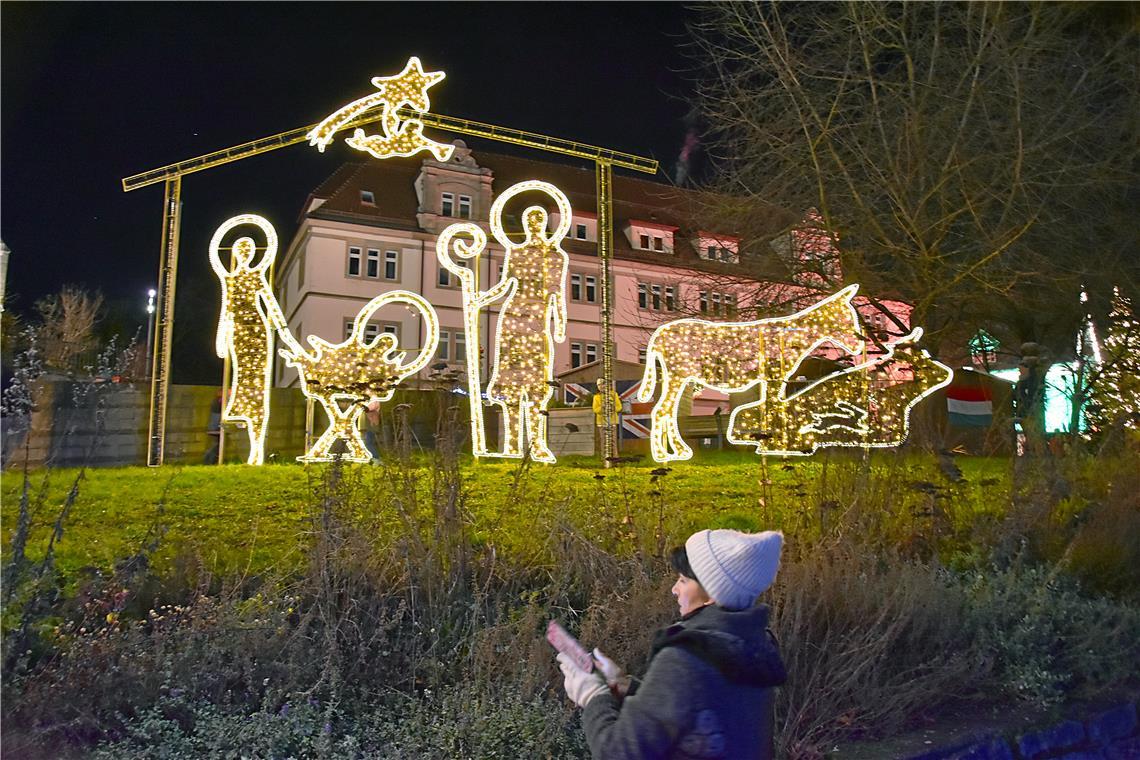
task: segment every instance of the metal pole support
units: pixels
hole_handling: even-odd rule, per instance
[[[615,412],[613,400],[614,384],[613,291],[612,257],[613,253],[612,188],[612,164],[599,159],[596,163],[598,238],[602,303],[603,383],[604,388],[599,390],[603,398],[603,431],[602,454],[605,468],[611,467],[614,455],[614,432]]]
[[[166,180],[165,185],[162,237],[162,255],[157,285],[156,324],[153,347],[147,451],[147,466],[161,466],[164,460],[164,447],[173,331],[181,204],[180,192],[181,178],[177,176]]]

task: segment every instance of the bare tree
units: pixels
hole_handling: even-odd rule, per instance
[[[77,361],[85,358],[94,360],[93,352],[98,349],[98,341],[95,331],[103,303],[103,296],[100,292],[91,293],[77,286],[67,285],[58,294],[45,297],[36,302],[35,308],[41,322],[39,337],[43,352],[43,363],[50,368],[64,370],[75,370]]]
[[[1083,316],[1077,297],[1082,286],[1109,294],[1113,284],[1136,283],[1136,265],[1127,262],[1136,245],[1136,225],[1130,220],[1136,201],[1137,53],[1133,5],[1119,9],[1073,4],[923,3],[717,3],[704,6],[693,28],[692,52],[703,72],[697,105],[709,127],[707,149],[716,173],[715,190],[739,200],[705,209],[755,247],[744,255],[759,272],[780,262],[771,252],[773,201],[798,213],[817,208],[825,228],[837,236],[845,278],[866,284],[865,292],[897,294],[914,306],[913,321],[926,327],[930,338],[964,344],[979,326],[997,321],[1010,327],[1011,341],[1034,340],[1052,345],[1070,344]]]

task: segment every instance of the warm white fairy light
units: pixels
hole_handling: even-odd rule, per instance
[[[215,345],[217,355],[221,358],[230,357],[232,371],[228,399],[222,414],[222,420],[244,422],[249,440],[248,464],[262,464],[264,460],[264,441],[270,413],[271,360],[275,331],[286,330],[286,323],[266,276],[275,259],[278,242],[274,227],[260,215],[248,214],[233,217],[219,227],[210,242],[209,257],[211,266],[221,282],[221,305]],[[253,225],[261,229],[267,241],[260,262],[252,264],[257,248],[250,237],[238,238],[230,248],[234,265],[232,270],[223,264],[220,255],[222,240],[229,231],[243,225]]]
[[[883,448],[900,445],[909,435],[911,410],[924,399],[952,382],[953,370],[914,347],[924,332],[916,327],[910,334],[885,346],[888,351],[841,371],[824,376],[789,395],[747,404],[735,409],[729,420],[728,439],[734,443],[754,446],[760,455],[810,455],[820,448],[835,447]],[[749,434],[741,431],[759,431],[762,435]],[[899,380],[906,373],[911,375],[909,380]]]
[[[463,259],[473,259],[486,247],[486,236],[478,226],[462,222],[446,228],[437,240],[437,256],[442,266],[458,277],[462,288],[466,329],[469,336],[467,364],[473,450],[476,456],[522,458],[524,439],[529,441],[529,455],[536,461],[555,462],[547,440],[546,407],[553,395],[554,343],[565,341],[566,312],[565,289],[569,257],[560,247],[573,219],[569,199],[554,185],[540,181],[525,181],[512,186],[496,199],[489,214],[492,235],[506,251],[500,281],[488,291],[477,292],[474,271],[452,260],[452,253]],[[486,396],[502,408],[505,433],[502,452],[491,452],[487,449],[482,418],[478,357],[478,312],[499,297],[505,298],[499,312],[493,363]],[[501,222],[506,203],[517,195],[532,191],[543,192],[553,199],[559,210],[558,226],[547,235],[548,212],[538,206],[527,207],[522,215],[525,239],[517,244],[510,240]],[[460,234],[472,238],[470,243],[456,239]]]
[[[687,385],[694,383],[728,393],[741,392],[760,385],[761,404],[766,397],[768,384],[773,381],[784,383],[794,375],[802,362],[824,343],[832,343],[855,355],[863,354],[865,343],[856,337],[860,333],[858,316],[852,302],[859,285],[852,285],[793,315],[746,322],[714,322],[697,319],[680,319],[663,324],[654,331],[648,343],[645,374],[638,393],[639,401],[648,402],[654,393],[659,365],[662,384],[661,396],[652,411],[651,454],[657,462],[691,459],[692,450],[682,439],[677,418],[680,402]]]
[[[418,58],[412,56],[401,73],[390,77],[374,77],[371,82],[378,88],[377,92],[347,104],[326,118],[307,134],[311,145],[316,146],[322,153],[333,140],[336,132],[357,117],[379,105],[382,109],[382,135],[366,135],[362,129],[355,129],[353,136],[346,140],[348,145],[380,159],[396,156],[410,156],[427,149],[440,161],[449,160],[455,146],[442,144],[424,137],[422,120],[415,118],[399,119],[399,109],[404,106],[421,113],[430,110],[430,100],[426,90],[445,78],[445,72],[424,72]]]
[[[344,341],[334,344],[312,334],[306,338],[314,350],[311,354],[297,345],[280,351],[288,365],[297,369],[303,394],[318,401],[326,412],[331,425],[298,461],[311,462],[331,461],[339,457],[343,461],[368,462],[372,457],[361,438],[358,422],[366,404],[373,400],[388,401],[399,383],[427,365],[437,348],[439,337],[438,317],[432,305],[418,294],[397,289],[378,296],[364,306],[355,319],[352,332]],[[370,319],[383,306],[401,302],[415,308],[422,315],[426,329],[425,343],[413,361],[402,364],[407,352],[398,350],[396,336],[383,332],[366,341],[365,331]],[[334,453],[334,445],[338,440],[345,443],[341,454]]]

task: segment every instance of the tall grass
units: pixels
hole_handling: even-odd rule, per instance
[[[436,446],[420,452],[410,433],[405,409],[392,409],[394,436],[377,467],[332,465],[311,471],[301,541],[304,560],[217,574],[202,553],[183,549],[159,564],[164,512],[132,555],[114,569],[55,582],[57,590],[30,609],[13,597],[5,621],[21,620],[21,638],[5,635],[4,750],[23,757],[64,755],[98,746],[105,757],[173,757],[234,752],[265,756],[585,757],[586,747],[541,630],[555,616],[637,674],[647,663],[651,633],[675,617],[666,554],[693,526],[672,518],[685,487],[683,470],[655,469],[643,482],[620,470],[599,472],[586,493],[568,494],[527,463],[488,471],[501,478],[495,510],[528,534],[509,549],[472,509],[472,479],[459,454],[452,396],[435,395]],[[790,675],[776,705],[782,755],[811,758],[839,739],[890,734],[919,714],[961,699],[1025,699],[1046,705],[1137,683],[1136,598],[1110,581],[1135,549],[1102,550],[1137,528],[1135,476],[1081,462],[1056,465],[1045,485],[1024,479],[1016,492],[995,488],[992,517],[972,523],[954,507],[970,484],[906,457],[870,458],[822,457],[810,475],[767,461],[755,465],[755,505],[720,513],[711,504],[708,521],[747,528],[782,527],[790,534],[778,583],[766,596]],[[773,527],[767,500],[782,488],[801,505]],[[568,519],[572,499],[589,500],[590,514]],[[10,574],[17,585],[32,565],[24,559]]]

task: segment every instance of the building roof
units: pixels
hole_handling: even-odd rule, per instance
[[[694,246],[698,235],[694,219],[698,197],[697,193],[645,178],[626,176],[615,172],[613,180],[614,252],[616,258],[660,265],[672,265],[722,274],[749,277],[737,265],[700,259]],[[419,204],[415,189],[415,182],[425,161],[416,159],[389,159],[345,163],[312,193],[306,205],[309,217],[351,222],[412,231],[421,230],[417,222]],[[518,182],[537,179],[552,183],[565,193],[575,211],[590,219],[596,212],[595,172],[593,166],[577,166],[480,151],[471,153],[479,167],[491,170],[493,192],[497,194]],[[673,255],[633,248],[623,233],[623,227],[630,221],[648,222],[663,228],[676,227]],[[567,238],[562,245],[569,252],[596,256],[596,243]],[[363,189],[374,192],[375,204],[364,204],[361,199]]]

